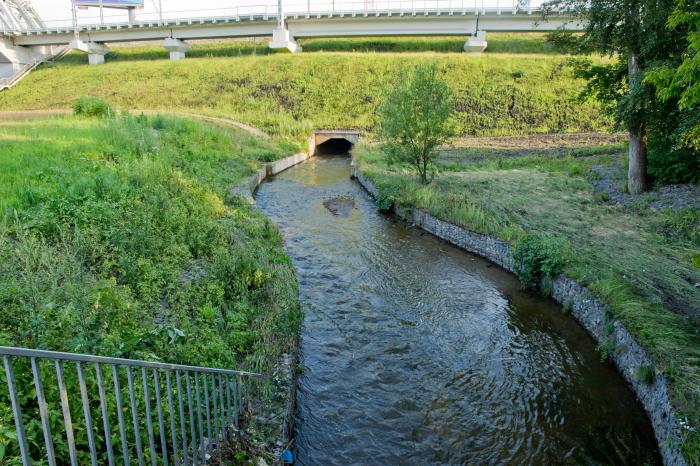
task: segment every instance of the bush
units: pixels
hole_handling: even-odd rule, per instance
[[[515,273],[525,285],[533,287],[537,286],[542,276],[553,277],[561,272],[567,261],[566,249],[563,241],[550,237],[540,236],[532,234],[528,234],[516,243],[513,249],[513,256]]]
[[[110,104],[105,100],[95,97],[81,97],[73,102],[72,108],[75,115],[81,116],[103,118],[107,118],[113,116],[114,112]]]
[[[665,147],[660,147],[650,144],[648,160],[648,171],[650,176],[654,181],[662,183],[696,183],[700,182],[700,165],[698,162],[698,153],[690,149],[676,149]]]
[[[654,370],[651,366],[647,365],[642,365],[637,367],[635,371],[636,379],[645,384],[649,384],[653,383],[655,379],[655,375]]]

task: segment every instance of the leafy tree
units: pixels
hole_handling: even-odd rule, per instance
[[[683,138],[682,142],[696,150],[700,150],[700,2],[689,0],[677,0],[673,11],[668,22],[668,28],[675,30],[687,30],[687,48],[680,63],[666,63],[659,66],[647,76],[646,81],[656,86],[658,96],[661,100],[666,101],[678,99],[678,110],[687,112],[688,116],[684,121],[682,128]]]
[[[453,109],[450,89],[447,83],[440,75],[436,65],[432,63],[428,65],[420,65],[414,69],[410,76],[402,75],[388,94],[386,101],[380,108],[381,126],[381,133],[385,139],[383,147],[391,163],[406,163],[413,167],[418,173],[423,184],[431,183],[436,171],[434,161],[437,154],[437,147],[446,142],[454,134],[450,118]]]
[[[578,22],[585,24],[584,33],[577,39],[579,51],[603,53],[616,58],[615,62],[605,65],[593,65],[588,61],[580,61],[577,70],[579,75],[588,79],[587,94],[594,96],[606,105],[609,111],[614,115],[619,126],[628,130],[630,139],[628,177],[628,190],[635,194],[648,190],[647,161],[648,138],[661,137],[680,124],[674,100],[661,101],[653,86],[644,79],[648,71],[662,64],[678,61],[684,52],[685,37],[682,29],[668,29],[667,22],[674,8],[674,0],[555,0],[547,4],[547,10],[564,9],[573,14]]]

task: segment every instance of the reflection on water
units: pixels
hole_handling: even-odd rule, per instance
[[[297,401],[295,449],[299,465],[357,464],[658,464],[652,428],[627,387],[611,366],[600,363],[591,338],[552,302],[523,293],[514,277],[487,262],[378,213],[372,201],[349,176],[349,159],[341,157],[313,158],[261,186],[256,203],[280,227],[297,270],[305,317],[301,335],[300,374]]]

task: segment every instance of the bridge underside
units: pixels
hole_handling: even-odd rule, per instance
[[[186,40],[247,37],[272,37],[270,48],[286,48],[293,52],[300,52],[301,48],[295,39],[304,38],[370,36],[425,36],[458,35],[465,36],[465,51],[477,54],[487,48],[486,31],[504,32],[550,31],[564,27],[571,29],[581,29],[583,25],[572,22],[570,17],[565,15],[551,15],[545,22],[537,10],[474,9],[455,11],[429,11],[337,12],[321,14],[287,14],[283,21],[278,21],[274,15],[257,15],[160,21],[151,21],[96,25],[81,25],[77,35],[72,27],[31,29],[13,34],[10,38],[12,45],[20,54],[32,47],[71,44],[71,48],[87,52],[91,64],[103,63],[105,54],[110,50],[103,44],[114,42],[164,40],[163,45],[170,53],[171,60],[184,58],[189,47]]]
[[[569,23],[570,19],[564,16],[554,16],[545,21],[536,14],[455,14],[436,15],[401,14],[391,15],[359,15],[311,17],[287,17],[286,28],[294,38],[331,37],[376,36],[472,35],[479,29],[483,31],[504,32],[551,31]],[[262,19],[221,18],[207,21],[180,22],[161,26],[156,23],[143,23],[82,27],[80,34],[81,41],[102,43],[150,40],[173,38],[184,40],[199,39],[271,36],[277,25],[275,18]],[[69,44],[74,38],[72,27],[22,33],[13,37],[15,44],[21,46]],[[569,25],[573,29],[581,29],[575,25]]]

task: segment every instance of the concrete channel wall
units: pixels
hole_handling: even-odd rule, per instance
[[[667,379],[657,371],[653,383],[642,383],[634,374],[640,366],[654,367],[653,361],[648,353],[619,321],[610,317],[611,313],[607,305],[597,300],[590,290],[562,274],[551,281],[552,298],[566,308],[571,310],[571,315],[591,336],[597,342],[608,342],[614,349],[609,356],[619,372],[626,381],[644,408],[651,421],[664,464],[668,466],[685,466],[686,462],[680,452],[681,438],[681,429],[679,419],[672,406]],[[404,220],[456,246],[485,258],[509,271],[514,273],[512,250],[511,245],[497,238],[472,232],[453,224],[442,221],[420,209],[413,208],[404,213],[396,211]],[[379,193],[378,188],[353,164],[352,175],[369,194],[376,198]]]

